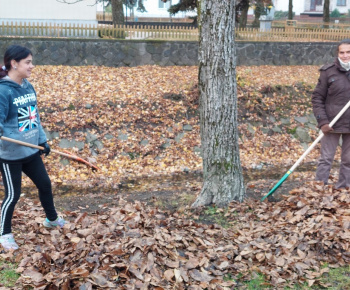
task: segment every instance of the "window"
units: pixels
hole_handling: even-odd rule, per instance
[[[337,0],[337,6],[346,6],[346,0]]]
[[[322,5],[322,0],[316,0],[316,5]]]
[[[167,8],[166,9],[170,8],[170,1],[168,0],[165,4],[162,0],[158,0],[159,2],[159,8],[165,8],[163,9]]]

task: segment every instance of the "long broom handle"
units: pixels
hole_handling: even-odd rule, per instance
[[[308,154],[316,145],[319,141],[323,138],[324,134],[321,130],[320,133],[318,137],[309,147],[296,162],[287,172],[279,181],[270,191],[267,195],[262,198],[261,201],[262,201],[275,192],[277,189],[288,177],[297,167]],[[350,100],[336,116],[330,123],[329,126],[332,127],[344,113],[350,106]]]
[[[58,151],[54,149],[49,150],[52,152],[68,158],[76,160],[80,162],[82,162],[88,165],[97,171],[98,167],[83,159],[79,157],[72,154],[70,154]],[[28,143],[14,139],[3,136],[2,135],[0,139],[6,141],[29,147],[35,148],[40,150],[44,150],[45,149],[44,147]]]

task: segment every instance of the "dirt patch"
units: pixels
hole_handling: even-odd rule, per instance
[[[93,213],[101,213],[107,207],[117,206],[121,198],[130,202],[139,201],[171,212],[178,211],[180,212],[187,207],[190,207],[195,200],[200,191],[203,179],[200,172],[195,173],[181,174],[170,176],[160,176],[155,178],[125,181],[120,185],[118,190],[105,188],[93,189],[70,187],[57,187],[54,189],[55,193],[55,203],[58,210],[65,212],[78,211]],[[275,178],[266,178],[253,180],[246,176],[246,198],[260,199],[267,194],[279,179]],[[267,199],[271,202],[278,201],[291,190],[300,186],[306,181],[292,178],[290,180],[286,180],[274,194]],[[34,197],[35,188],[27,189],[27,196]],[[259,174],[264,175],[260,171]],[[282,172],[279,177],[282,177]]]
[[[73,211],[79,209],[80,211],[95,212],[99,212],[106,206],[117,205],[121,198],[130,202],[138,201],[173,212],[189,205],[194,201],[200,189],[202,181],[202,177],[200,173],[194,173],[190,174],[179,174],[171,176],[159,176],[154,178],[134,180],[126,180],[119,185],[119,189],[100,188],[96,193],[85,193],[87,189],[76,188],[72,187],[69,194],[62,194],[61,188],[56,188],[55,203],[59,210]]]
[[[145,178],[124,180],[119,184],[117,189],[100,186],[98,187],[83,188],[76,185],[68,185],[54,186],[53,190],[54,194],[55,204],[58,210],[68,215],[73,211],[87,212],[93,214],[100,214],[104,212],[106,208],[118,206],[121,199],[131,202],[136,201],[140,201],[149,205],[171,212],[181,212],[190,207],[200,192],[203,180],[201,171],[178,174]],[[290,168],[278,168],[270,166],[257,170],[247,169],[243,168],[246,192],[246,198],[259,200],[266,195],[287,171]],[[315,162],[301,164],[297,169],[267,200],[271,202],[279,201],[292,190],[307,184],[308,181],[313,181],[316,167]],[[26,186],[22,188],[22,195],[31,198],[38,199],[37,194],[37,189],[33,186]],[[339,168],[339,164],[335,164],[332,170],[335,171]]]

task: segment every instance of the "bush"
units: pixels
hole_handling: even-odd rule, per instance
[[[330,13],[330,17],[339,18],[341,15],[338,9],[336,8]]]
[[[288,18],[288,11],[275,11],[274,15],[274,19],[277,20],[284,19]],[[293,12],[293,19],[295,15],[295,12]]]

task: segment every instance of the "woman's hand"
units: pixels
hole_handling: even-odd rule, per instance
[[[45,154],[45,156],[48,156],[51,150],[50,147],[47,142],[43,143],[38,145],[45,148],[43,150],[39,150],[40,155]]]

